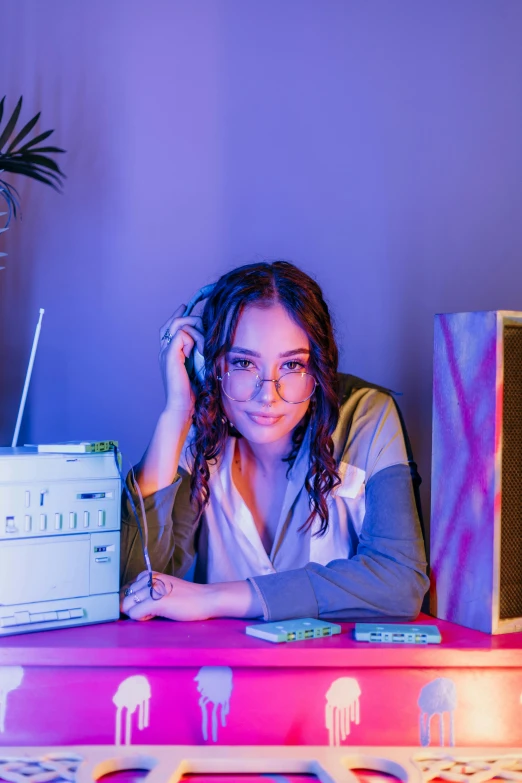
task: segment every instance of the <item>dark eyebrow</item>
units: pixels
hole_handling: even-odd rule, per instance
[[[300,349],[296,349],[287,351],[280,354],[280,358],[284,358],[289,357],[295,355],[304,354],[309,355],[310,353],[311,352],[307,349],[301,348]]]
[[[234,346],[230,349],[229,353],[238,353],[259,358],[262,357],[260,353],[244,348],[238,346]],[[299,349],[293,349],[279,354],[279,358],[286,358],[295,355],[304,354],[308,355],[311,353],[308,349],[301,348]]]

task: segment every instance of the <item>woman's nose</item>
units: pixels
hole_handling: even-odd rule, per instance
[[[264,380],[262,382],[260,391],[257,399],[264,405],[271,405],[278,400],[278,396],[276,386],[276,382],[271,380]]]

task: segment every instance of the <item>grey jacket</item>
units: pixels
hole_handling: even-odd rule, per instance
[[[335,459],[365,470],[364,501],[364,517],[353,556],[331,561],[324,566],[310,561],[303,567],[249,578],[261,601],[265,621],[307,617],[336,620],[388,617],[411,619],[418,614],[428,583],[418,493],[419,478],[400,413],[389,392],[349,375],[340,375],[340,418],[334,435]],[[191,569],[196,554],[195,581],[206,583],[208,532],[204,514],[198,527],[194,523],[194,510],[190,504],[190,476],[182,468],[173,484],[144,499],[149,535],[149,550],[152,566],[156,571],[182,577]],[[137,526],[124,493],[122,501],[121,574],[123,584],[133,579],[145,568]],[[395,416],[384,420],[383,411],[391,406]],[[130,478],[127,484],[135,496]]]

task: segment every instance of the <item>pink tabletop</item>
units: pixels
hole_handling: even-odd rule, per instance
[[[442,635],[442,644],[425,646],[358,643],[353,638],[353,623],[343,623],[341,635],[329,638],[282,644],[274,644],[245,635],[247,621],[220,619],[198,622],[179,622],[157,619],[146,622],[137,622],[126,619],[111,623],[17,635],[0,639],[0,665],[45,666],[75,666],[104,667],[111,666],[160,667],[213,665],[269,667],[383,667],[494,667],[522,667],[522,633],[491,636],[420,614],[417,623],[437,625]]]

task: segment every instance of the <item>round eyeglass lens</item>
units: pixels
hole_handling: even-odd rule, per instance
[[[256,374],[247,369],[236,369],[225,373],[222,379],[222,386],[223,390],[228,397],[235,401],[248,401],[255,395],[258,389],[257,378]]]
[[[313,376],[305,372],[289,372],[280,377],[279,381],[278,390],[279,394],[283,400],[292,403],[298,403],[303,402],[309,399],[315,390],[316,382]]]
[[[223,392],[232,400],[241,402],[253,399],[261,388],[262,382],[256,373],[248,369],[236,369],[225,373],[222,379]],[[295,404],[303,402],[310,398],[316,386],[316,382],[312,375],[305,372],[289,372],[281,376],[275,383],[279,395],[284,401]],[[273,382],[268,380],[263,382]]]

